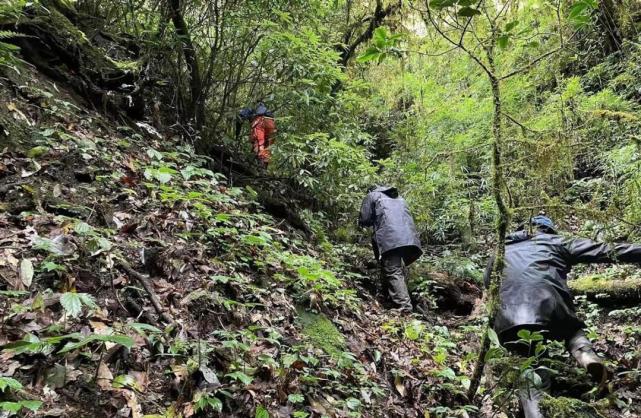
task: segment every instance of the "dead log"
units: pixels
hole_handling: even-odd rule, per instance
[[[133,269],[125,260],[119,259],[119,265],[128,275],[142,285],[146,292],[152,305],[160,317],[166,322],[174,326],[177,325],[175,321],[163,308],[154,290],[152,285],[149,281],[149,278]]]
[[[634,277],[620,278],[612,278],[601,275],[592,275],[590,276],[584,276],[568,282],[568,286],[575,296],[586,296],[588,300],[592,301],[601,305],[610,306],[637,304],[641,301],[641,278]]]

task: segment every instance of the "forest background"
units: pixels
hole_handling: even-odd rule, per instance
[[[635,0],[382,1],[102,0],[11,0],[0,5],[0,64],[7,111],[0,115],[4,153],[23,146],[20,163],[4,163],[3,168],[31,164],[29,174],[43,154],[52,158],[46,138],[63,143],[75,124],[59,123],[51,133],[45,119],[20,111],[8,91],[28,102],[34,98],[20,92],[33,71],[66,87],[87,109],[109,117],[110,123],[138,127],[165,140],[139,140],[164,152],[146,150],[144,178],[161,183],[141,194],[172,208],[193,205],[202,222],[227,223],[168,187],[180,172],[187,182],[211,169],[225,177],[224,203],[245,208],[240,197],[259,202],[269,215],[285,220],[316,245],[310,253],[339,272],[338,279],[315,263],[301,274],[298,258],[277,260],[299,272],[295,282],[287,282],[293,298],[340,321],[342,306],[362,313],[350,287],[367,288],[368,235],[355,226],[358,209],[367,189],[374,184],[396,185],[409,204],[426,251],[410,282],[415,296],[433,309],[453,309],[437,297],[449,285],[438,281],[444,276],[456,280],[455,293],[470,287],[477,298],[486,258],[495,250],[500,254],[504,233],[544,210],[563,230],[605,241],[641,241],[640,105],[641,101],[641,3]],[[414,399],[415,409],[462,416],[479,410],[464,393],[477,382],[472,373],[473,355],[455,367],[440,358],[439,350],[449,351],[447,329],[428,335],[421,324],[393,325],[415,340],[425,339],[437,364],[438,396]],[[262,100],[276,115],[278,131],[272,162],[266,172],[257,168],[244,130],[236,130],[238,110]],[[234,361],[225,360],[227,401],[214,389],[178,397],[175,405],[198,404],[200,409],[230,412],[245,404],[255,415],[276,408],[263,398],[247,403],[229,387],[242,386],[250,376],[234,348]],[[338,404],[320,405],[316,397],[286,399],[280,404],[305,405],[313,413],[333,407],[347,415],[366,414],[366,396],[341,386]],[[23,213],[50,211],[37,193],[22,186],[21,193],[33,197],[33,206],[13,208],[9,193],[18,183],[7,182],[0,191],[9,203],[2,208],[25,224],[34,221]],[[272,248],[272,230],[256,231],[256,225],[271,219],[247,217],[248,235],[238,238],[260,260],[255,248]],[[381,377],[397,395],[428,390],[405,382],[410,371]],[[56,290],[76,261],[58,261],[35,274],[55,273],[55,284],[41,287]],[[74,233],[96,240],[90,257],[102,257],[113,250],[83,226]],[[482,319],[478,315],[468,324],[447,325],[473,328],[462,331],[482,336]],[[183,151],[205,168],[179,171]],[[605,278],[635,275],[629,269],[598,270]],[[187,338],[184,357],[200,354],[200,330],[197,344]],[[459,295],[448,301],[470,314],[472,303]],[[241,260],[248,275],[272,267]],[[17,308],[7,301],[4,322],[16,320]],[[57,117],[69,119],[73,100],[68,98]],[[116,179],[131,187],[139,182],[132,173]],[[224,309],[230,314],[254,309],[244,306]],[[225,340],[247,343],[248,335],[236,335]],[[29,276],[29,266],[21,261],[19,277]],[[216,232],[216,239],[229,239],[230,230]],[[634,342],[639,333],[634,321],[629,335]],[[240,283],[238,293],[259,291]],[[51,260],[31,254],[29,260],[44,263]],[[104,364],[102,354],[94,351],[94,363]],[[100,265],[113,267],[113,257],[107,256]],[[63,294],[77,292],[73,285],[66,283]],[[103,239],[115,240],[113,231],[105,230]],[[79,218],[90,225],[92,214]],[[627,312],[636,321],[641,311]],[[58,95],[56,83],[47,94]],[[234,324],[242,329],[247,321]]]

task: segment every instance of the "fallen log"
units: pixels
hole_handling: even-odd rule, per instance
[[[568,281],[568,285],[570,289],[575,296],[586,296],[588,300],[592,301],[605,306],[616,305],[635,304],[641,301],[641,278],[637,277],[614,278],[599,274],[584,276]]]
[[[119,266],[126,272],[128,276],[134,279],[139,283],[140,283],[146,292],[152,305],[159,316],[166,322],[174,326],[177,325],[175,321],[163,308],[158,297],[155,292],[152,285],[149,281],[149,278],[133,269],[125,260],[119,259],[118,262]]]

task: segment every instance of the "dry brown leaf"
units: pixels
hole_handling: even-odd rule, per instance
[[[396,389],[402,398],[406,396],[406,390],[404,384],[404,382],[401,376],[395,376],[394,383]]]
[[[131,418],[143,418],[142,412],[142,408],[138,402],[137,397],[134,391],[129,390],[125,389],[122,389],[121,392],[125,398],[127,402],[127,406],[131,409]]]
[[[101,389],[106,390],[112,390],[113,375],[107,365],[102,360],[98,367],[96,378],[96,383]]]
[[[102,322],[89,320],[89,323],[94,332],[95,333],[101,335],[108,335],[112,333],[112,329],[108,326]]]
[[[20,263],[20,270],[19,275],[22,282],[26,289],[29,289],[32,283],[34,272],[33,264],[30,259],[23,259]]]
[[[146,389],[149,383],[149,378],[146,372],[134,371],[129,371],[128,374],[129,375],[133,377],[135,381],[135,388],[140,392],[144,392]]]

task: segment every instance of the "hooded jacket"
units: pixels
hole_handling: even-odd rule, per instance
[[[567,276],[573,265],[584,263],[594,263],[641,262],[641,246],[632,244],[608,244],[582,238],[568,238],[557,234],[538,232],[531,235],[526,231],[519,231],[508,236],[506,242],[505,265],[500,293],[500,308],[493,327],[499,335],[517,327],[532,326],[548,330],[553,339],[564,339],[586,325],[576,317],[570,292],[567,285]],[[485,283],[488,287],[492,266],[491,261],[485,273]]]
[[[398,195],[397,188],[381,186],[368,193],[362,204],[359,217],[359,225],[374,228],[374,234],[373,238],[375,254],[384,255],[391,250],[400,249],[405,264],[409,265],[418,259],[422,254],[420,242],[416,230],[414,222],[404,199]]]

